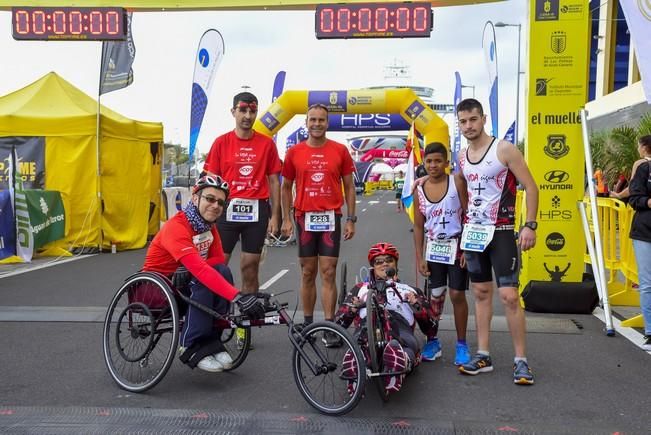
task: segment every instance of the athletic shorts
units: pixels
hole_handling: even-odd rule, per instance
[[[496,230],[493,239],[484,252],[465,251],[466,264],[471,282],[491,282],[493,278],[492,272],[494,271],[498,288],[507,287],[519,287],[519,254],[516,242],[516,236],[513,230]]]
[[[231,255],[238,241],[242,242],[241,248],[242,252],[256,254],[261,254],[267,234],[267,230],[271,212],[268,200],[260,199],[258,202],[258,210],[259,214],[257,222],[228,222],[226,219],[226,206],[218,221],[217,225],[224,253]]]
[[[298,257],[314,257],[318,256],[339,257],[341,238],[341,213],[335,216],[335,230],[328,232],[319,232],[305,231],[305,219],[304,215],[301,216],[295,215],[295,219],[297,231]]]
[[[428,269],[430,273],[428,287],[431,289],[447,286],[451,289],[463,291],[467,290],[468,286],[468,272],[466,268],[462,268],[461,269],[458,258],[453,265],[433,262],[428,262]]]

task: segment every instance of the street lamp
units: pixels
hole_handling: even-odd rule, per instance
[[[472,97],[475,98],[475,85],[463,85],[462,83],[461,88],[471,88],[472,90]]]
[[[519,99],[520,91],[520,74],[522,73],[520,69],[520,55],[521,33],[521,24],[509,24],[502,22],[498,22],[494,24],[497,28],[508,27],[518,27],[518,49],[517,64],[516,103],[516,114],[514,134],[514,140],[516,147],[519,137],[519,105],[520,97]]]

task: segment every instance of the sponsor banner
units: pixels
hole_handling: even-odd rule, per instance
[[[133,82],[133,74],[132,65],[134,61],[136,52],[131,30],[132,18],[132,14],[130,11],[127,15],[128,22],[127,31],[127,37],[125,41],[104,41],[102,44],[102,52],[100,78],[99,95],[127,87]]]
[[[620,0],[620,4],[623,10],[630,34],[634,46],[641,77],[643,88],[648,102],[651,103],[651,0]]]
[[[274,102],[283,94],[284,84],[286,76],[286,72],[281,70],[277,74],[274,80],[272,91],[272,103]],[[277,134],[273,136],[273,141],[276,142],[277,140]]]
[[[0,190],[0,260],[16,254],[14,218],[11,196],[8,190]]]
[[[399,114],[373,113],[350,113],[348,114],[329,114],[329,122],[328,131],[354,131],[358,132],[375,131],[390,131],[409,130],[410,126],[408,122]]]
[[[7,190],[10,184],[9,175],[9,167],[12,151],[15,147],[17,158],[18,172],[20,172],[24,188],[29,189],[44,189],[45,185],[45,137],[0,137],[0,189]]]
[[[340,91],[333,90],[331,91],[308,91],[308,107],[317,104],[321,104],[327,107],[329,112],[348,112],[347,99],[347,91],[340,90]]]
[[[61,239],[65,236],[65,213],[63,204],[60,193],[56,191],[34,190],[24,190],[34,242],[34,248],[37,249],[46,245],[47,243]]]
[[[409,157],[409,151],[405,150],[379,149],[373,149],[366,152],[360,159],[360,161],[371,161],[377,158],[388,159],[396,159],[407,160]]]
[[[462,100],[462,83],[461,78],[459,72],[455,72],[455,81],[454,104],[454,112],[455,122],[453,122],[453,141],[451,149],[451,159],[453,170],[455,173],[458,168],[458,154],[461,150],[461,135],[456,114],[456,108]]]
[[[585,244],[577,203],[584,196],[584,158],[581,125],[579,112],[587,100],[587,76],[589,57],[589,40],[585,36],[589,28],[589,16],[586,2],[582,0],[530,0],[530,51],[528,72],[530,92],[527,97],[526,160],[539,189],[537,244],[534,248],[523,254],[522,288],[531,280],[577,282],[582,281]]]
[[[489,97],[490,115],[492,130],[492,135],[497,137],[499,135],[498,122],[498,74],[497,55],[495,31],[492,21],[487,21],[484,27],[482,39],[482,45],[484,52],[489,81]]]
[[[202,36],[200,40],[195,58],[195,62],[191,98],[189,157],[193,161],[197,141],[207,107],[215,74],[222,61],[225,50],[224,40],[220,32],[214,29],[208,29]]]
[[[351,90],[347,91],[348,97],[347,101],[348,107],[348,112],[355,112],[353,113],[366,112],[380,110],[386,106],[386,94],[385,90]]]

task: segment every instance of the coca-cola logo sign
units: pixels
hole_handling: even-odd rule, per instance
[[[557,232],[553,232],[548,235],[545,242],[548,249],[552,251],[558,251],[562,249],[565,245],[565,239],[562,234]]]

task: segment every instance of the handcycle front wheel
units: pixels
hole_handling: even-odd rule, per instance
[[[344,328],[332,322],[315,322],[305,328],[298,339],[298,347],[294,348],[292,358],[292,369],[297,386],[301,394],[309,404],[322,413],[330,415],[342,415],[354,409],[361,399],[363,394],[366,375],[366,368],[363,355],[356,342]],[[325,347],[324,334],[334,334],[340,338],[342,346],[334,348]],[[348,364],[344,365],[344,358]]]
[[[112,378],[122,389],[138,393],[143,392],[155,386],[165,375],[171,365],[178,346],[179,328],[179,313],[174,295],[164,277],[151,273],[144,272],[133,275],[126,280],[113,297],[106,314],[103,331],[103,353],[105,362]]]
[[[378,374],[383,372],[383,356],[384,348],[388,342],[388,339],[382,319],[379,313],[380,308],[377,304],[377,300],[374,295],[369,293],[366,302],[366,323],[368,343],[368,350],[372,374]],[[389,394],[385,387],[385,382],[383,376],[374,376],[373,381],[376,386],[380,396],[383,401],[387,401]]]
[[[251,339],[251,327],[245,327],[243,328],[230,328],[224,329],[221,333],[220,340],[233,360],[233,362],[230,367],[224,369],[224,371],[232,371],[239,367],[246,359],[250,349]]]

